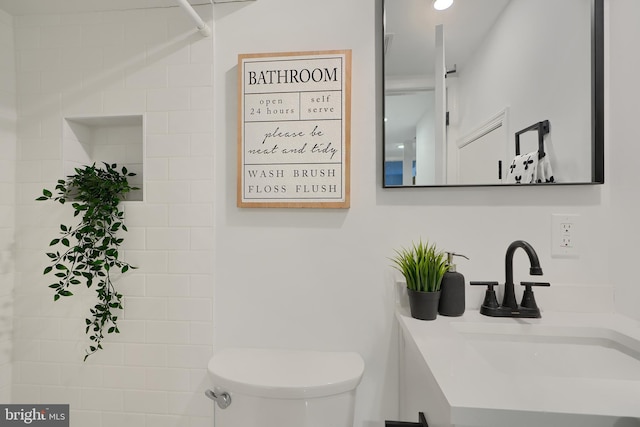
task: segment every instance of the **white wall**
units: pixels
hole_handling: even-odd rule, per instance
[[[617,0],[609,2],[611,20],[608,25],[609,47],[609,66],[606,72],[608,76],[609,134],[607,141],[609,148],[609,186],[611,190],[611,214],[607,221],[610,225],[609,264],[604,268],[610,273],[612,282],[616,285],[616,306],[619,311],[640,321],[640,290],[635,279],[635,270],[640,252],[638,248],[638,236],[640,236],[640,202],[637,195],[640,178],[635,161],[640,157],[640,145],[638,141],[638,93],[640,93],[640,81],[634,70],[640,68],[640,57],[631,54],[640,40],[640,29],[637,24],[637,19],[640,15],[640,2],[632,0]]]
[[[70,403],[72,426],[211,426],[212,405],[203,393],[208,386],[206,366],[212,353],[213,145],[212,38],[202,38],[186,14],[179,7],[118,12],[15,16],[18,99],[18,184],[14,355],[13,402]],[[84,319],[95,302],[93,288],[56,303],[48,286],[51,279],[40,274],[48,262],[45,252],[60,223],[71,223],[71,210],[56,204],[34,201],[44,188],[52,189],[63,174],[63,117],[144,115],[146,146],[144,201],[125,202],[125,259],[140,269],[126,274],[116,284],[125,297],[119,335],[107,335],[101,351],[82,362],[88,339],[84,333]],[[212,20],[212,6],[197,9],[206,20]]]
[[[0,63],[0,402],[9,402],[11,398],[11,383],[12,317],[13,311],[12,302],[12,294],[14,283],[14,251],[15,184],[16,128],[16,106],[15,102],[16,88],[15,65],[13,51],[13,20],[11,16],[0,10],[0,57],[4,59]]]
[[[366,373],[357,400],[356,426],[380,425],[381,421],[396,414],[396,347],[393,314],[393,273],[388,259],[395,249],[421,237],[436,242],[440,247],[470,256],[457,267],[470,280],[504,280],[504,253],[511,240],[526,239],[537,249],[546,276],[553,287],[536,292],[541,308],[573,310],[607,310],[613,307],[612,275],[607,266],[610,225],[610,185],[532,188],[381,189],[381,134],[376,122],[374,3],[367,0],[308,2],[302,8],[298,0],[262,0],[254,3],[225,5],[216,7],[216,187],[215,221],[216,235],[215,284],[216,348],[238,345],[360,351],[366,361]],[[235,197],[236,167],[236,66],[238,53],[314,50],[325,49],[353,49],[352,161],[351,208],[346,210],[237,209]],[[576,259],[550,258],[551,214],[572,213],[580,215],[580,257]],[[526,255],[516,255],[516,280],[526,280]],[[477,306],[481,303],[483,290],[469,290],[468,302]]]
[[[217,5],[215,11],[216,42],[215,73],[216,111],[215,132],[216,148],[215,223],[216,233],[215,284],[215,347],[248,346],[357,351],[365,358],[366,371],[357,400],[356,425],[379,425],[379,421],[395,414],[397,390],[395,369],[396,353],[392,307],[393,296],[387,258],[393,244],[405,240],[407,235],[389,236],[385,225],[387,216],[394,222],[396,210],[405,212],[404,221],[413,221],[411,212],[399,206],[377,206],[376,195],[381,182],[376,127],[376,102],[374,54],[374,3],[368,0],[331,0],[322,2],[291,0],[261,0],[256,2]],[[351,208],[347,210],[239,209],[236,205],[237,54],[244,53],[326,50],[331,49],[352,49]]]

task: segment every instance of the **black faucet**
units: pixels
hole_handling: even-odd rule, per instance
[[[528,243],[522,240],[518,240],[511,243],[507,249],[505,257],[505,285],[502,306],[517,309],[518,305],[516,301],[514,289],[513,274],[513,256],[517,248],[521,248],[524,249],[528,256],[530,261],[530,275],[541,275],[543,274],[537,254],[532,246]]]
[[[497,305],[493,287],[499,283],[495,282],[470,282],[471,285],[483,285],[488,286],[487,292],[483,303],[480,310],[481,314],[494,317],[541,318],[540,311],[536,304],[532,289],[533,286],[550,286],[550,283],[536,282],[521,282],[521,285],[526,286],[521,305],[517,304],[515,296],[513,277],[513,255],[517,248],[522,248],[528,255],[530,262],[530,275],[543,275],[537,254],[530,244],[522,240],[516,240],[510,244],[506,251],[505,260],[505,283],[503,301],[500,306]]]

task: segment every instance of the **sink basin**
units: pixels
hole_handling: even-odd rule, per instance
[[[520,376],[585,378],[640,381],[640,342],[611,329],[601,328],[563,327],[547,327],[540,325],[533,327],[523,327],[519,325],[498,325],[471,323],[455,323],[451,326],[497,371],[511,375]]]

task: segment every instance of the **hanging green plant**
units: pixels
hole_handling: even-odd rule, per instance
[[[86,351],[84,360],[102,348],[105,328],[107,333],[119,333],[116,310],[122,309],[122,295],[116,291],[112,281],[112,272],[125,273],[134,267],[119,258],[119,247],[125,239],[117,236],[119,230],[128,231],[123,221],[124,213],[118,206],[130,191],[138,189],[129,185],[128,178],[136,175],[123,167],[118,172],[117,165],[104,163],[104,168],[97,168],[95,164],[75,169],[75,174],[67,176],[67,180],[58,180],[55,188],[58,193],[54,196],[51,191],[44,189],[38,201],[52,200],[60,203],[71,202],[74,212],[74,218],[81,214],[81,221],[74,226],[60,224],[60,236],[51,240],[49,247],[57,246],[58,250],[46,253],[52,263],[44,269],[43,275],[54,274],[56,281],[48,286],[55,290],[54,301],[73,295],[72,288],[84,282],[89,289],[94,284],[99,302],[90,310],[91,316],[86,319],[86,332],[92,343]]]

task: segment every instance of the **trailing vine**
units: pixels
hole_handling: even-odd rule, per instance
[[[138,188],[129,185],[128,178],[136,175],[123,167],[118,172],[117,165],[104,163],[104,168],[97,168],[95,164],[75,169],[75,174],[67,176],[66,180],[58,180],[55,188],[57,195],[44,188],[42,196],[38,197],[38,201],[52,200],[64,204],[69,200],[74,210],[74,218],[81,215],[81,222],[72,226],[60,224],[60,235],[49,242],[49,247],[57,247],[56,252],[47,252],[51,264],[45,268],[43,274],[53,274],[55,281],[48,286],[54,290],[54,301],[73,295],[72,289],[84,282],[89,289],[94,283],[98,301],[90,310],[91,316],[86,319],[85,333],[89,336],[91,343],[86,351],[84,360],[101,349],[105,333],[119,333],[116,311],[122,309],[122,294],[116,291],[112,281],[113,270],[123,274],[134,267],[120,259],[119,247],[125,240],[117,235],[120,230],[127,231],[124,221],[124,213],[119,207],[120,201],[125,198],[127,193]]]

